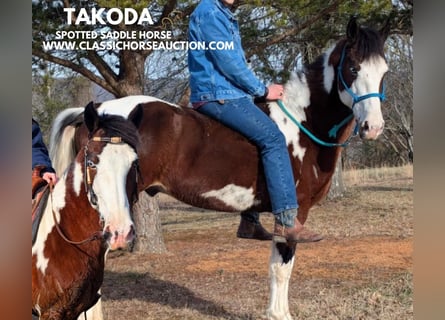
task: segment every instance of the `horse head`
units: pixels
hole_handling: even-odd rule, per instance
[[[83,157],[85,186],[89,201],[92,207],[97,210],[103,223],[103,230],[111,250],[126,248],[135,239],[135,231],[131,213],[132,201],[135,197],[138,174],[137,165],[137,146],[139,142],[139,137],[137,131],[139,116],[134,117],[129,121],[120,116],[112,115],[99,116],[92,102],[85,108],[84,120],[88,133],[88,140],[84,148]]]
[[[385,99],[383,78],[388,69],[384,53],[384,45],[389,33],[389,22],[381,30],[377,31],[369,28],[359,27],[355,18],[351,18],[347,26],[347,39],[339,42],[334,50],[330,62],[334,65],[336,64],[331,60],[336,60],[337,69],[336,72],[337,84],[339,96],[342,103],[351,108],[356,120],[361,138],[374,140],[382,133],[384,126],[384,122],[381,109],[381,102]]]

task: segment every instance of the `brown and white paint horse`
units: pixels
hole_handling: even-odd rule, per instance
[[[386,27],[379,31],[372,29],[359,27],[355,19],[351,19],[347,27],[347,36],[339,41],[300,73],[293,75],[285,85],[285,94],[282,103],[270,102],[259,106],[276,122],[286,138],[293,168],[299,204],[299,217],[304,224],[312,206],[327,194],[343,142],[350,137],[356,125],[362,139],[376,139],[382,132],[384,124],[381,108],[384,75],[388,68],[384,55],[384,43],[390,30]],[[139,151],[140,167],[143,183],[139,188],[151,194],[163,191],[179,200],[197,207],[223,211],[256,212],[270,212],[271,208],[259,155],[256,147],[241,135],[189,108],[183,108],[149,96],[131,96],[98,104],[99,113],[130,116],[138,104],[143,107],[143,117],[139,131],[142,141]],[[270,302],[267,313],[269,319],[291,319],[288,304],[288,288],[296,247],[273,242],[270,263]],[[74,121],[68,123],[63,116],[56,120],[52,137],[53,144],[68,148],[82,140],[82,130],[72,130],[80,125]],[[59,168],[66,165],[66,159],[54,159]],[[82,111],[78,107],[66,112],[74,116]],[[337,134],[329,135],[332,128],[338,128]],[[297,123],[307,129],[302,129]]]
[[[136,148],[139,141],[137,129],[133,122],[116,115],[100,116],[92,104],[85,108],[84,117],[88,135],[87,141],[55,185],[44,208],[36,239],[32,246],[32,315],[42,319],[56,319],[65,320],[76,319],[79,315],[96,303],[99,297],[98,292],[103,280],[105,256],[107,251],[126,247],[133,241],[135,233],[130,210],[130,199],[136,194],[137,176],[136,162],[137,158]]]

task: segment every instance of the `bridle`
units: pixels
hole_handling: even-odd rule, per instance
[[[88,156],[88,147],[90,142],[104,142],[108,143],[117,144],[122,142],[122,137],[92,137],[87,143],[84,148],[84,159],[85,177],[84,182],[86,191],[90,193],[90,199],[91,203],[95,206],[97,205],[97,196],[92,186],[93,181],[92,180],[92,172],[96,170],[96,165]]]
[[[342,71],[346,53],[346,45],[345,45],[342,50],[341,59],[340,57],[340,62],[337,68],[337,73],[338,83],[341,83],[348,94],[352,97],[353,101],[352,108],[356,105],[355,104],[366,99],[368,99],[373,97],[377,97],[381,100],[379,101],[384,101],[386,97],[385,94],[385,86],[383,81],[382,88],[382,92],[376,93],[370,93],[363,95],[359,96],[353,92],[349,86],[346,83],[343,77]]]
[[[93,171],[96,170],[96,163],[90,159],[88,155],[89,153],[88,147],[91,142],[103,142],[117,144],[122,142],[124,140],[120,137],[91,137],[88,141],[84,148],[84,159],[85,177],[84,181],[86,190],[90,195],[90,203],[97,207],[97,196],[92,187],[93,181],[92,182]],[[86,239],[79,241],[74,241],[68,238],[61,229],[59,224],[57,221],[54,209],[52,207],[52,213],[56,229],[63,240],[70,244],[77,245],[81,245],[95,240],[99,240],[103,239],[105,235],[103,231],[98,231],[94,232],[91,236]],[[138,182],[138,177],[140,174],[138,163],[139,162],[135,161],[136,169],[136,185]],[[52,197],[54,184],[50,184],[51,203],[53,206],[53,201]],[[100,218],[101,227],[103,227],[103,220],[104,219]]]
[[[123,139],[120,137],[92,137],[87,143],[84,148],[84,159],[85,177],[84,182],[86,191],[90,194],[90,199],[91,203],[95,206],[97,205],[97,196],[92,186],[93,182],[92,181],[92,177],[93,173],[96,169],[96,165],[93,161],[88,158],[88,146],[91,141],[96,142],[103,142],[115,144],[123,143]],[[140,171],[139,162],[138,160],[135,160],[133,164],[136,170],[136,175],[135,179],[136,189],[139,181],[139,177],[142,178]],[[135,203],[138,199],[138,196],[136,194],[134,201]]]

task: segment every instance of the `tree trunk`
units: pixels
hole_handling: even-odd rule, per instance
[[[153,253],[161,253],[167,251],[163,240],[160,220],[158,200],[156,197],[151,197],[143,190],[139,195],[139,199],[133,209],[133,217],[136,229],[137,237],[133,250],[136,252]],[[138,95],[143,94],[144,80],[143,68],[146,56],[133,51],[122,51],[120,61],[120,71],[118,84],[115,89],[118,94],[115,94],[117,98],[130,95]]]
[[[134,215],[133,219],[136,227],[137,238],[133,249],[137,252],[154,253],[162,253],[166,251],[166,249],[163,238],[159,210],[158,199],[155,197],[151,197],[143,190],[139,195],[139,199],[133,209]]]
[[[339,198],[343,196],[345,191],[346,191],[345,186],[343,181],[342,166],[341,156],[337,162],[336,167],[336,168],[333,175],[331,184],[330,189],[327,196],[327,199],[331,200],[337,198]]]

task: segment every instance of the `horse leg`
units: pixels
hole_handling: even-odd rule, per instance
[[[267,315],[267,319],[274,320],[293,320],[289,311],[288,298],[288,294],[289,282],[293,267],[296,249],[296,244],[290,245],[286,243],[281,243],[273,241],[271,247],[271,255],[269,263],[270,289],[270,299],[269,306],[266,313]]]
[[[86,316],[85,313],[80,314],[77,320],[103,320],[103,315],[102,302],[101,304],[102,299],[100,297],[99,299],[95,305],[94,305],[86,311]],[[100,289],[99,292],[100,294]]]

